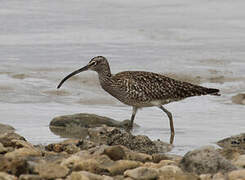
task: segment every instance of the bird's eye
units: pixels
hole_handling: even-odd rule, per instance
[[[95,61],[92,61],[90,64],[92,65],[90,66],[94,66],[98,63]]]

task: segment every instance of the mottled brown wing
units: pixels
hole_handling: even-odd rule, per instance
[[[121,86],[122,90],[128,92],[124,94],[130,99],[139,101],[146,102],[157,100],[161,100],[170,99],[174,100],[181,99],[192,96],[203,95],[208,94],[208,88],[191,84],[186,82],[178,81],[162,75],[154,73],[149,72],[135,71],[125,71],[127,72],[122,72],[115,75],[115,79],[117,79],[118,86]]]

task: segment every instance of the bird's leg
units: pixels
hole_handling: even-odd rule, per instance
[[[129,127],[131,130],[133,127],[134,119],[137,112],[137,107],[134,107],[133,105],[133,111],[132,112],[131,119]]]
[[[170,144],[172,144],[174,140],[174,136],[175,134],[173,120],[171,112],[167,110],[167,109],[162,106],[158,107],[163,110],[167,115],[169,119],[171,132],[170,140]]]

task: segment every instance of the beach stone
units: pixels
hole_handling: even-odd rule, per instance
[[[144,163],[147,162],[152,161],[152,156],[148,154],[137,152],[129,150],[130,151],[126,151],[126,159],[129,160],[139,161]]]
[[[105,147],[104,154],[105,154],[111,159],[115,161],[117,160],[126,159],[126,153],[124,148],[122,147],[124,146],[118,145],[114,146],[110,146],[106,148]]]
[[[22,174],[25,174],[29,172],[29,169],[28,164],[26,160],[19,157],[14,158],[16,159],[7,158],[4,156],[0,156],[0,171],[7,172],[15,175],[18,176]]]
[[[178,164],[181,160],[183,157],[179,155],[170,154],[162,153],[155,153],[157,154],[152,154],[152,160],[154,163],[158,163],[163,160],[170,160],[174,161]]]
[[[238,159],[238,158],[242,153],[243,155],[242,151],[236,148],[227,148],[223,149],[217,149],[217,152],[224,157],[229,160],[234,160]]]
[[[113,176],[114,180],[136,180],[130,177],[126,177],[123,175],[116,175],[118,176]]]
[[[103,125],[108,125],[106,126],[114,127],[127,128],[129,123],[128,122],[129,120],[122,121],[122,122],[114,120],[110,118],[102,116],[99,116],[95,114],[82,113],[78,113],[80,114],[67,115],[56,117],[51,121],[49,127],[51,131],[55,134],[65,138],[85,138],[88,134],[88,128],[99,127]],[[139,126],[135,124],[135,127]]]
[[[173,149],[173,145],[162,141],[158,139],[159,140],[154,140],[153,142],[156,146],[158,150],[158,152],[163,153],[164,152],[168,152],[172,150]]]
[[[42,180],[42,179],[39,175],[29,174],[22,174],[21,176],[20,174],[19,180]]]
[[[17,177],[12,175],[10,175],[4,172],[0,172],[0,180],[17,180]]]
[[[122,145],[126,147],[131,150],[139,152],[148,154],[159,153],[159,149],[156,144],[152,141],[146,136],[142,136],[142,135],[135,136],[128,132],[118,128],[105,126],[101,126],[103,127],[91,128],[88,129],[89,133],[89,136],[90,140],[95,142],[99,144],[105,144],[110,146],[117,145]]]
[[[231,162],[226,159],[217,152],[213,146],[206,146],[189,152],[185,154],[180,163],[180,167],[184,170],[188,172],[199,174],[205,174],[209,173],[213,174],[219,172],[219,171],[224,172],[235,170],[236,168],[235,166],[231,164]]]
[[[10,133],[15,131],[15,127],[14,129],[12,126],[0,123],[0,134]]]
[[[244,180],[245,178],[245,169],[238,169],[240,170],[236,170],[228,173],[228,176],[229,180]]]
[[[15,149],[14,151],[10,152],[8,152],[4,155],[5,157],[15,159],[19,157],[35,156],[40,156],[42,155],[41,151],[38,151],[40,150],[33,148],[35,147],[31,148],[23,147],[24,148]]]
[[[109,166],[114,163],[108,156],[104,155],[93,155],[91,154],[87,151],[81,151],[78,153],[73,155],[68,158],[63,160],[61,163],[62,166],[65,166],[72,170],[79,171],[87,171],[98,174],[102,174],[103,172],[107,172],[109,171],[105,168],[108,166]]]
[[[98,174],[113,175],[122,174],[125,170],[135,168],[141,165],[141,163],[136,161],[124,160],[113,161],[106,155],[91,154],[87,151],[81,151],[60,162],[62,166],[65,166],[74,171],[88,171],[92,173]]]
[[[239,93],[241,94],[238,94],[232,97],[232,102],[236,104],[238,104],[245,105],[245,94],[243,93]]]
[[[68,168],[55,163],[50,163],[44,162],[39,164],[35,167],[35,171],[38,172],[38,173],[41,178],[49,179],[62,178],[66,176],[68,174],[69,170]]]
[[[219,172],[215,174],[214,173],[212,180],[226,180],[227,179],[226,175],[222,174],[224,173]]]
[[[113,127],[121,127],[120,122],[117,121],[107,117],[101,116],[95,115],[97,114],[80,113],[79,114],[67,115],[56,117],[50,122],[50,126],[67,127],[76,126],[88,128],[94,127],[98,127],[102,125],[105,125]]]
[[[245,154],[245,133],[240,133],[242,134],[232,136],[221,140],[217,142],[218,145],[223,148],[230,149],[237,149],[242,150]]]
[[[120,122],[107,117],[95,115],[96,114],[81,113],[79,114],[68,115],[56,117],[50,122],[49,129],[55,134],[65,138],[85,138],[88,134],[88,128],[97,127],[101,127],[99,126],[105,125],[113,127],[127,128],[129,119],[121,122]],[[138,127],[138,125],[134,124],[135,127]]]
[[[120,160],[124,159],[127,160],[131,160],[143,162],[152,161],[152,156],[147,154],[143,153],[136,152],[129,149],[124,146],[120,145],[116,145],[114,146],[109,146],[104,149],[104,154],[105,154],[113,160],[116,161],[116,160]]]
[[[245,168],[245,155],[240,155],[236,160],[232,161],[232,165],[233,164],[238,167],[243,168]]]
[[[169,160],[163,160],[158,163],[148,162],[144,163],[144,165],[142,166],[147,167],[156,168],[160,168],[164,166],[170,165],[174,165],[177,166],[177,163],[175,161]]]
[[[2,143],[0,143],[0,154],[3,154],[7,152],[8,150],[8,149],[4,147]]]
[[[139,167],[131,170],[128,170],[124,172],[124,176],[128,176],[134,179],[143,180],[147,180],[156,179],[158,176],[158,171],[156,169],[152,168],[143,167]]]
[[[133,169],[138,167],[143,164],[140,163],[140,162],[128,160],[119,160],[115,162],[114,163],[109,165],[110,166],[105,166],[105,168],[111,173],[109,174],[114,176],[116,175],[123,174],[123,172],[129,169]]]
[[[14,147],[15,149],[15,143],[11,141],[14,140],[21,140],[26,141],[24,137],[20,136],[20,135],[13,132],[9,132],[9,133],[0,134],[0,143],[2,143],[4,147]]]
[[[212,174],[202,174],[199,176],[200,180],[228,180],[227,176],[222,173],[218,172],[220,173]]]
[[[70,176],[68,176],[67,180],[113,180],[113,178],[108,176],[104,176],[103,174],[103,176],[95,174],[90,172],[84,171],[80,171],[76,172],[72,172]]]
[[[161,167],[159,170],[159,178],[157,179],[162,180],[167,180],[171,179],[176,180],[174,179],[179,180],[198,180],[198,177],[194,175],[190,174],[185,174],[178,166],[172,165],[168,165]]]
[[[213,178],[212,174],[202,174],[199,176],[200,180],[213,180],[212,176]]]
[[[77,139],[69,139],[62,142],[58,143],[52,143],[46,146],[45,145],[45,150],[50,151],[56,152],[58,153],[63,152],[67,152],[69,154],[73,154],[79,151],[80,151],[79,144],[79,140]]]

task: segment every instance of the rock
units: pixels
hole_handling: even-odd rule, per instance
[[[17,177],[16,177],[12,175],[10,175],[4,172],[0,172],[0,180],[17,180]]]
[[[152,156],[148,154],[138,152],[132,151],[128,150],[130,151],[126,151],[126,159],[129,160],[139,161],[144,163],[145,162],[152,161]]]
[[[71,169],[71,170],[80,171],[88,171],[92,173],[101,174],[110,172],[105,168],[108,166],[109,166],[114,163],[108,156],[104,155],[92,155],[87,151],[81,151],[78,153],[73,155],[68,158],[63,160],[61,163],[62,166],[65,166]]]
[[[213,178],[212,179],[212,174],[202,174],[199,176],[200,180],[212,180]]]
[[[68,174],[69,170],[67,167],[59,165],[59,164],[54,163],[50,163],[44,162],[45,163],[38,164],[36,167],[35,171],[38,172],[40,177],[45,179],[49,179],[62,178],[64,177]]]
[[[16,159],[7,158],[3,156],[1,157],[0,155],[0,171],[7,172],[15,175],[18,176],[22,174],[30,173],[29,172],[29,168],[26,160],[19,157],[14,158]]]
[[[158,152],[162,152],[160,153],[164,152],[168,152],[172,150],[173,146],[173,145],[162,141],[158,139],[158,140],[153,141],[153,142],[156,146],[158,150]]]
[[[70,176],[68,176],[67,180],[113,180],[113,178],[108,176],[104,176],[103,174],[103,176],[92,173],[85,171],[79,171],[77,172],[72,172]]]
[[[158,163],[163,160],[172,160],[176,162],[177,163],[179,163],[181,161],[182,157],[182,156],[172,154],[168,154],[164,153],[165,154],[161,153],[156,153],[158,154],[152,154],[152,159],[154,160],[151,160],[155,163]]]
[[[161,167],[159,170],[159,180],[166,180],[171,179],[176,180],[174,179],[179,180],[198,180],[198,177],[194,175],[190,174],[185,174],[179,167],[172,165],[168,165]]]
[[[142,180],[146,180],[157,179],[158,175],[158,171],[156,169],[152,168],[143,167],[139,167],[131,170],[128,170],[124,172],[124,176],[126,176],[130,177],[134,179]]]
[[[189,152],[185,154],[180,163],[180,167],[184,170],[188,172],[199,174],[205,174],[209,173],[213,174],[219,172],[219,171],[224,172],[226,172],[231,171],[236,169],[237,168],[228,161],[228,160],[223,157],[211,146],[206,146]]]
[[[112,146],[108,147],[104,150],[104,154],[105,154],[111,159],[115,161],[117,160],[126,159],[126,155],[125,150],[123,147],[124,146],[117,145],[116,146]]]
[[[240,155],[237,159],[232,161],[232,165],[233,164],[238,167],[243,168],[245,168],[245,155]]]
[[[213,176],[212,180],[226,180],[227,178],[225,174],[224,176],[224,174],[219,172],[219,173],[213,175]]]
[[[133,169],[138,167],[142,164],[140,162],[127,160],[121,160],[114,162],[115,163],[108,165],[110,166],[105,166],[105,167],[110,173],[110,175],[117,175],[125,173],[123,172],[129,169]]]
[[[42,155],[40,151],[38,151],[31,149],[25,148],[21,148],[19,149],[15,149],[14,151],[6,153],[5,156],[5,157],[15,159],[19,157],[35,156],[40,156]]]
[[[105,125],[113,127],[120,127],[120,122],[114,120],[106,117],[100,116],[94,114],[80,113],[81,114],[68,115],[57,117],[56,117],[50,122],[50,126],[67,127],[75,125],[76,126],[88,128],[93,127],[98,127],[102,125]]]
[[[0,123],[0,134],[10,133],[15,131],[15,130],[12,126],[3,124]]]
[[[170,165],[174,165],[177,166],[177,163],[175,161],[169,160],[163,160],[158,163],[148,162],[144,163],[144,165],[142,166],[147,167],[156,168],[160,168],[164,166]]]
[[[148,154],[159,153],[159,147],[152,141],[146,136],[142,136],[142,135],[135,136],[130,133],[125,131],[118,128],[113,127],[101,126],[103,127],[94,128],[90,128],[88,131],[90,140],[97,143],[98,144],[105,144],[110,146],[115,145],[122,145],[126,147],[131,150],[139,152]],[[160,148],[163,149],[165,148]]]
[[[105,148],[104,150],[104,154],[105,154],[113,160],[115,161],[118,160],[123,160],[121,159],[127,160],[131,160],[143,162],[152,161],[152,156],[147,154],[137,152],[129,150],[129,149],[124,146],[118,145],[114,145],[116,146],[110,146]]]
[[[49,126],[50,131],[56,135],[57,135],[63,138],[75,138],[79,139],[82,138],[86,138],[88,135],[88,128],[76,126],[77,125],[73,124],[72,125],[65,127],[53,126]]]
[[[138,167],[142,164],[141,163],[136,161],[124,160],[114,161],[110,159],[107,155],[101,155],[91,154],[90,155],[88,151],[80,151],[80,152],[73,155],[66,159],[61,162],[61,165],[69,168],[74,171],[88,171],[92,173],[98,174],[113,175],[122,174],[125,170],[134,168]]]
[[[80,149],[78,146],[80,145],[80,141],[76,139],[70,139],[59,143],[53,143],[46,146],[45,145],[45,150],[49,151],[53,151],[59,153],[59,152],[63,152],[63,151],[68,153],[69,154],[73,154],[81,150]]]
[[[245,94],[243,93],[244,94],[241,93],[239,94],[238,94],[232,97],[232,102],[236,104],[240,104],[245,105]]]
[[[224,157],[229,160],[233,160],[238,158],[242,153],[241,150],[240,150],[236,148],[226,148],[224,149],[217,149],[217,152]]]
[[[236,170],[229,173],[228,172],[228,176],[229,180],[244,180],[245,178],[245,169],[239,169],[241,170]]]
[[[21,176],[20,174],[19,180],[42,180],[42,179],[39,175],[27,174],[22,174]]]
[[[122,122],[117,121],[107,117],[95,115],[96,114],[79,113],[81,114],[68,115],[56,117],[51,121],[49,126],[51,131],[55,134],[67,138],[84,138],[86,137],[88,132],[88,128],[97,127],[101,127],[99,126],[106,125],[112,127],[119,127],[124,128],[128,126],[128,120],[126,120]]]
[[[219,173],[213,174],[202,174],[199,176],[200,180],[228,180],[228,179],[227,175],[220,172]]]
[[[3,154],[7,152],[8,150],[8,149],[4,147],[2,143],[0,143],[0,154]]]
[[[23,140],[16,139],[12,139],[14,140],[11,140],[11,145],[16,148],[14,151],[6,153],[5,156],[5,157],[14,159],[15,158],[29,156],[41,156],[42,154],[40,150],[36,148],[31,144]]]
[[[14,159],[19,157],[34,156],[41,156],[42,154],[40,150],[36,148],[31,144],[27,142],[24,140],[17,139],[14,139],[10,140],[10,142],[11,146],[15,148],[15,150],[10,152],[8,152],[4,155],[5,157]]]
[[[219,141],[217,143],[220,147],[228,149],[236,149],[243,150],[244,154],[245,152],[245,133],[244,133],[237,135],[226,138]]]
[[[14,140],[21,140],[26,141],[25,138],[13,132],[8,132],[10,133],[0,134],[0,143],[2,143],[4,147],[15,147],[15,144],[11,141]]]

